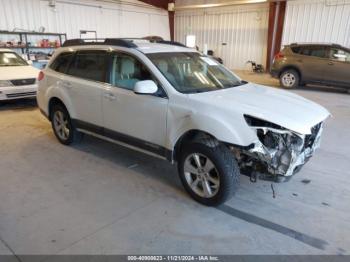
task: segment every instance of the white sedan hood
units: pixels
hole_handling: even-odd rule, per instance
[[[222,108],[222,112],[239,112],[243,115],[249,115],[278,125],[300,134],[310,134],[312,127],[326,119],[330,114],[325,108],[311,101],[290,92],[270,87],[249,83],[244,85],[236,87],[191,95],[195,100],[197,98],[203,102]]]
[[[28,65],[29,66],[1,66],[0,69],[0,80],[9,80],[20,79],[33,78],[37,78],[39,72],[40,71],[32,66]]]

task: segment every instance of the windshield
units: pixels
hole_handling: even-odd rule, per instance
[[[16,53],[12,52],[0,52],[0,66],[24,66],[28,65],[27,62]]]
[[[206,56],[196,53],[191,53],[187,52],[181,53],[155,53],[147,55],[150,59],[167,79],[178,92],[185,93],[194,93],[205,92],[234,87],[245,84],[247,82],[242,81],[218,62]]]

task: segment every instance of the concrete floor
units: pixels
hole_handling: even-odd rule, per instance
[[[33,102],[27,101],[5,103],[0,108],[0,254],[108,254],[303,254],[350,254],[350,188],[349,184],[350,170],[350,95],[333,90],[316,88],[306,88],[292,91],[319,103],[330,110],[333,116],[326,124],[322,147],[300,173],[287,183],[274,184],[275,199],[269,182],[250,183],[248,177],[241,177],[241,188],[235,197],[220,208],[209,208],[197,204],[184,192],[177,175],[176,167],[165,162],[91,137],[85,137],[81,144],[73,147],[63,146],[56,141],[48,121],[41,115]],[[245,79],[276,81],[266,76],[258,76],[240,72]]]

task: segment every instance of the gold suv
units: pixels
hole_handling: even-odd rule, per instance
[[[292,44],[284,47],[275,57],[271,71],[272,76],[280,79],[281,86],[287,88],[296,88],[296,87],[308,84],[316,84],[336,86],[347,88],[350,92],[350,49],[334,44]]]

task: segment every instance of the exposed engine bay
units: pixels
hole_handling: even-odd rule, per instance
[[[247,123],[256,131],[259,141],[248,149],[242,149],[232,148],[233,151],[240,166],[242,173],[247,175],[264,174],[277,181],[279,177],[289,178],[301,169],[302,166],[308,161],[315,151],[320,145],[320,139],[323,127],[323,123],[320,123],[313,127],[310,134],[306,135],[301,135],[274,124],[248,116],[245,116]]]

